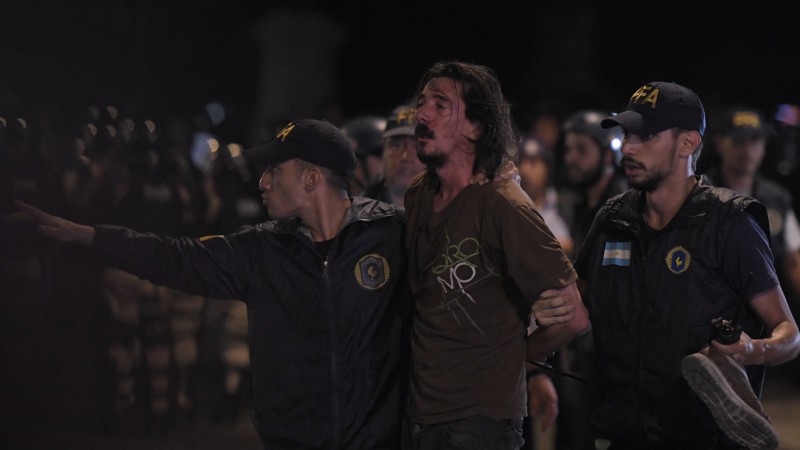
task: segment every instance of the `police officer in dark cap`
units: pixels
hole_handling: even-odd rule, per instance
[[[800,351],[800,335],[775,272],[769,241],[766,208],[751,197],[710,185],[694,173],[706,127],[705,110],[696,93],[680,84],[656,81],[644,84],[632,94],[624,111],[601,121],[603,127],[621,126],[625,132],[621,164],[632,189],[608,200],[598,213],[574,264],[579,275],[587,284],[585,301],[590,312],[602,399],[593,412],[591,422],[597,436],[613,449],[709,449],[776,448],[779,437],[759,401],[764,365],[778,365],[795,358]]]
[[[413,178],[424,171],[425,166],[418,158],[416,152],[416,141],[414,135],[416,123],[416,107],[409,104],[403,104],[393,109],[386,121],[385,130],[382,134],[382,148],[383,171],[382,176],[367,187],[364,196],[403,206],[405,193]]]
[[[713,132],[713,142],[719,157],[719,165],[706,174],[714,185],[725,187],[755,198],[766,206],[769,218],[771,245],[779,275],[784,283],[791,288],[789,291],[795,299],[800,292],[800,228],[793,206],[792,194],[786,188],[761,174],[760,169],[762,162],[766,155],[767,141],[773,134],[772,125],[766,122],[760,110],[745,106],[735,106],[726,110]],[[790,304],[796,311],[798,306],[794,300]]]
[[[158,236],[111,225],[85,226],[56,217],[17,201],[17,218],[33,222],[42,235],[60,242],[87,246],[99,260],[153,282],[210,298],[241,300],[247,303],[252,370],[252,420],[266,448],[346,449],[399,449],[401,416],[406,399],[411,304],[406,273],[407,260],[403,251],[404,220],[397,207],[371,199],[348,197],[347,181],[354,167],[354,154],[349,140],[337,127],[320,120],[297,120],[286,125],[268,144],[245,151],[252,163],[264,167],[258,188],[271,220],[224,236],[209,236],[197,239]]]

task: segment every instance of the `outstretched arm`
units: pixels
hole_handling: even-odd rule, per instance
[[[95,230],[93,227],[76,223],[59,217],[48,214],[37,208],[18,200],[14,200],[14,204],[20,211],[12,214],[7,220],[29,222],[35,225],[38,232],[43,235],[63,243],[73,243],[85,246],[89,246],[93,242],[95,235]]]

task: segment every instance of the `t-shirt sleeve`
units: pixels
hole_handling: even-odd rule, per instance
[[[498,201],[499,210],[495,216],[499,222],[500,234],[509,277],[514,281],[527,303],[532,304],[544,290],[561,287],[559,278],[568,283],[574,282],[577,278],[574,268],[555,237],[542,218],[530,202],[512,201],[508,202]]]
[[[773,288],[779,284],[768,239],[764,231],[750,214],[744,213],[732,220],[725,238],[725,244],[723,250],[723,275],[737,293],[743,293],[747,299],[751,299],[756,295]]]

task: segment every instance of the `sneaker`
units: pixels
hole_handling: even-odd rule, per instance
[[[699,352],[686,356],[681,363],[682,372],[689,385],[710,410],[717,424],[728,437],[739,445],[752,449],[775,449],[778,445],[778,435],[752,389],[743,366],[730,356],[710,347]]]

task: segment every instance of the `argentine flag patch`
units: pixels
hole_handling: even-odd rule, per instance
[[[606,242],[603,256],[602,265],[607,266],[616,265],[614,266],[630,267],[631,250],[631,242]]]

